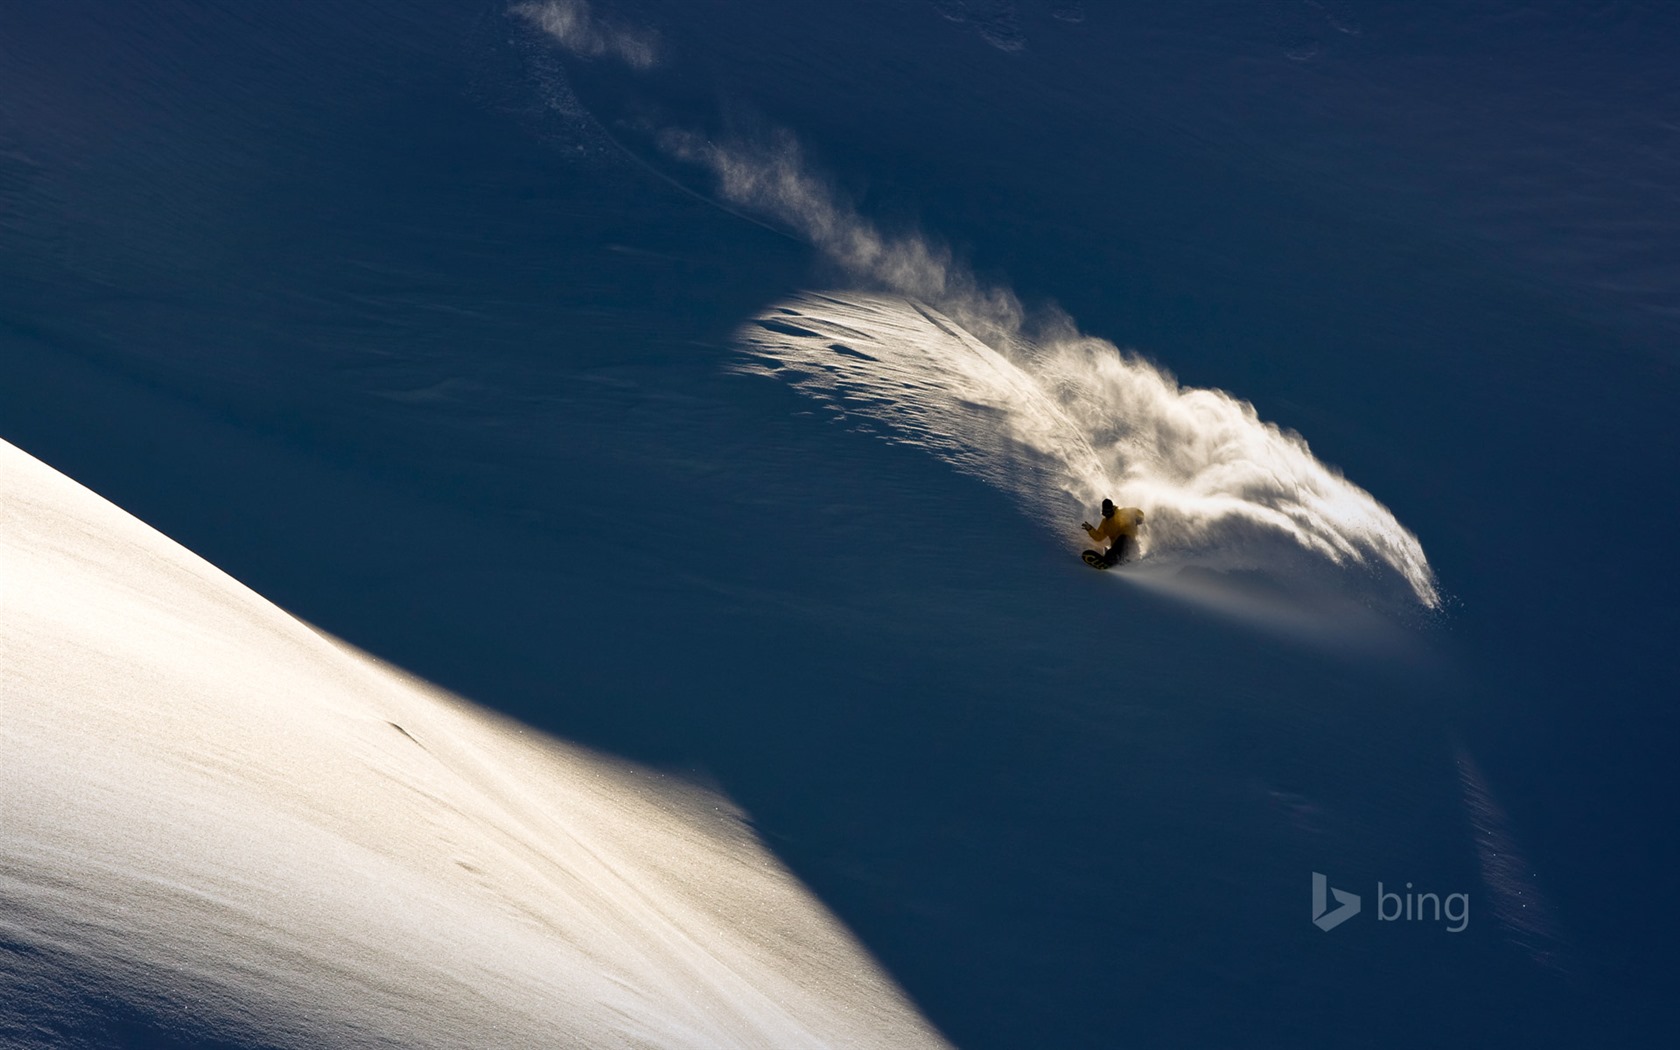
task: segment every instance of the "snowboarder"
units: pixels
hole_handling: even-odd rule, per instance
[[[1102,518],[1099,525],[1094,527],[1088,522],[1080,523],[1094,542],[1101,543],[1108,540],[1109,545],[1106,552],[1085,551],[1085,560],[1097,567],[1113,567],[1125,559],[1127,547],[1135,544],[1138,528],[1144,520],[1143,510],[1136,508],[1117,508],[1111,499],[1102,500]]]

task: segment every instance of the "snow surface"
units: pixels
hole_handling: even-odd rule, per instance
[[[91,1003],[118,996],[159,1028],[282,1046],[935,1046],[942,1042],[844,929],[761,847],[726,800],[657,774],[591,754],[504,721],[314,631],[188,551],[8,444],[0,444],[0,644],[5,865],[0,868],[0,1042],[107,1044]]]

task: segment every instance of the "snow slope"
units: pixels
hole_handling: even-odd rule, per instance
[[[173,542],[11,446],[0,444],[0,640],[4,848],[0,891],[0,1043],[107,1045],[134,1029],[284,1046],[922,1046],[942,1043],[854,941],[762,848],[723,799],[523,730],[320,635]]]
[[[1680,562],[1669,525],[1678,509],[1672,273],[1676,21],[1668,6],[1500,2],[1471,15],[1419,5],[1082,5],[1049,0],[856,0],[852,3],[460,0],[302,5],[62,1],[0,10],[0,434],[334,635],[535,728],[658,768],[701,768],[751,815],[754,833],[866,947],[948,1039],[963,1046],[1672,1046],[1676,909],[1604,892],[1680,864],[1673,756]],[[517,953],[366,952],[287,985],[247,963],[301,927],[245,925],[213,987],[164,969],[158,909],[92,901],[81,927],[10,891],[0,902],[0,1013],[102,1045],[398,1042],[471,997],[413,994],[419,958],[458,990],[520,970]],[[1375,906],[1332,934],[1307,921],[1312,871],[1368,895],[1381,880],[1474,894],[1465,934],[1377,923]],[[1150,560],[1125,573],[1092,574],[1068,554],[1099,483],[1156,501]],[[146,825],[91,805],[69,815],[109,843],[120,829],[202,879],[169,815]],[[418,760],[449,743],[393,702],[372,712],[367,744]],[[1100,396],[1071,408],[1013,337],[1043,346],[1076,316],[1067,374]],[[327,926],[348,942],[394,927],[387,879]],[[313,921],[349,889],[335,860],[299,899]],[[541,1008],[513,991],[474,1000],[505,1030]],[[662,1032],[672,997],[646,993],[623,1023]],[[651,933],[576,940],[615,960]],[[261,889],[302,864],[288,852],[251,883]],[[649,544],[679,557],[673,571],[647,572]],[[1205,534],[1162,528],[1169,501]],[[372,973],[387,994],[339,994]]]

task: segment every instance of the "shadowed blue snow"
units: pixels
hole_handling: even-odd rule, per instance
[[[59,3],[0,5],[0,435],[327,633],[400,669],[509,717],[508,756],[523,726],[736,810],[773,860],[775,899],[864,954],[847,1017],[893,996],[958,1046],[1673,1046],[1675,909],[1657,887],[1676,856],[1677,479],[1680,8],[1503,0],[1470,8],[1331,0],[1157,5],[1068,0],[537,0]],[[769,1031],[779,980],[808,971],[798,924],[731,918],[730,893],[756,884],[713,873],[574,906],[522,875],[494,918],[465,869],[416,857],[325,868],[280,809],[249,811],[262,843],[204,814],[124,736],[79,736],[73,712],[110,706],[108,690],[24,703],[0,676],[0,733],[51,724],[53,743],[0,770],[0,876],[64,891],[51,910],[0,908],[0,1043],[252,1047],[298,1035],[274,995],[238,992],[250,974],[285,974],[324,1032],[404,1043],[407,1023],[447,1034],[512,1002],[531,1036],[558,1012],[676,1046],[683,1032]],[[396,763],[371,797],[437,822],[370,829],[367,844],[494,840],[503,816],[377,719],[305,750]],[[1472,896],[1463,934],[1360,915],[1327,934],[1307,921],[1311,871],[1354,893],[1403,884]],[[228,728],[224,710],[182,730],[182,777],[263,777],[300,756]],[[1128,572],[1093,574],[1073,554],[1103,494],[1151,508],[1147,556]],[[603,933],[609,976],[484,947],[533,916]],[[325,877],[409,865],[439,877],[392,885],[461,918],[414,929],[389,902]],[[83,652],[123,637],[95,605],[54,591],[17,615],[32,624],[49,608]],[[182,922],[159,934],[97,890],[107,871],[153,880]],[[0,576],[72,553],[96,535],[8,531]],[[686,856],[655,837],[591,870],[621,888]],[[295,931],[380,929],[408,931],[331,965]],[[23,823],[85,845],[74,864],[19,863]],[[296,691],[261,688],[243,725],[294,725]],[[359,976],[422,1005],[407,1016],[333,993]],[[273,855],[292,899],[214,859]],[[229,950],[176,967],[194,932],[215,930]],[[675,928],[705,929],[706,952],[649,950]],[[531,791],[559,800],[568,767],[535,763]],[[559,843],[557,810],[540,804],[525,845]],[[142,772],[100,781],[50,753]],[[436,944],[439,964],[381,954],[398,944]],[[192,850],[168,839],[173,807],[188,807]],[[108,680],[153,685],[142,652]],[[651,900],[722,918],[688,928]],[[610,811],[622,778],[587,788]],[[479,736],[438,715],[454,748]],[[397,693],[343,693],[348,711]]]

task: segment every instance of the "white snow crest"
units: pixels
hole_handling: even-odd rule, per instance
[[[305,1047],[939,1046],[944,1044],[850,935],[753,838],[726,800],[519,728],[320,635],[143,524],[0,441],[0,942],[0,1044],[23,1032],[68,1031],[101,1046],[98,1005],[116,1002],[165,1031],[226,1042]]]

